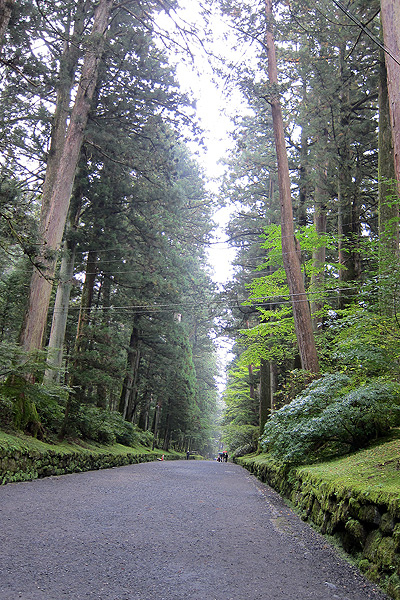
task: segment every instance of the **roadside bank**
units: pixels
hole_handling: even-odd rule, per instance
[[[129,447],[118,444],[107,446],[103,446],[81,442],[65,442],[54,444],[43,442],[22,434],[12,435],[0,431],[0,484],[30,480],[43,477],[122,466],[130,464],[153,461],[159,459],[171,460],[184,458],[183,454],[175,452],[168,452],[158,449],[152,450],[146,446]]]

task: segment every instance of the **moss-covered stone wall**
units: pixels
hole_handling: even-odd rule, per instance
[[[48,444],[34,440],[26,440],[3,435],[0,441],[0,484],[29,480],[42,477],[107,468],[152,461],[160,458],[164,452],[158,450],[152,451],[145,448],[137,449],[122,446],[98,447],[80,447],[76,445],[64,444],[57,446]],[[181,454],[165,453],[165,459],[182,458]]]
[[[292,469],[289,473],[271,460],[266,459],[262,460],[257,457],[243,457],[236,461],[291,501],[299,511],[303,520],[310,521],[318,527],[321,533],[333,536],[340,543],[347,553],[354,557],[361,571],[371,580],[377,583],[396,600],[400,600],[400,500],[396,497],[372,496],[367,492],[361,492],[345,488],[335,488],[334,483],[323,481],[305,469]]]

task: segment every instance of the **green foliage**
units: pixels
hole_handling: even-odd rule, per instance
[[[240,457],[245,456],[254,452],[257,450],[257,444],[253,442],[252,443],[248,443],[243,445],[236,448],[231,455],[231,458],[234,459]]]
[[[113,412],[89,405],[82,405],[74,422],[76,433],[80,434],[84,439],[92,440],[102,444],[111,445],[117,443],[127,446],[145,445],[150,446],[152,441],[152,434],[149,432],[143,432],[136,426],[129,422],[125,421],[120,413]]]
[[[276,458],[287,464],[298,464],[314,461],[323,457],[345,453],[363,447],[370,441],[388,433],[391,427],[400,424],[399,386],[381,380],[377,380],[352,390],[350,377],[340,373],[327,375],[313,383],[290,403],[274,413],[266,424],[261,440],[263,450],[269,452]]]
[[[253,452],[257,447],[257,442],[259,431],[258,427],[247,425],[239,425],[231,424],[223,428],[222,440],[232,454],[238,449],[246,446],[253,449]]]
[[[286,379],[279,387],[274,396],[274,404],[275,408],[279,408],[289,403],[309,385],[315,377],[310,372],[299,369],[295,369],[285,373]]]
[[[330,339],[332,359],[336,360],[341,369],[358,378],[360,382],[367,382],[369,378],[384,375],[395,379],[399,378],[399,367],[400,349],[399,330],[393,318],[385,314],[379,314],[379,303],[374,305],[374,299],[371,292],[368,306],[360,299],[360,304],[348,310],[346,315],[341,318],[330,323],[330,329],[328,333]],[[370,290],[368,283],[365,287]]]
[[[232,424],[236,426],[249,425],[256,426],[258,421],[258,403],[255,397],[251,397],[250,392],[250,377],[248,365],[242,365],[241,363],[235,367],[232,367],[229,373],[227,388],[224,392],[223,396],[226,406],[224,413],[224,425]]]
[[[292,308],[283,262],[281,234],[281,227],[277,225],[270,225],[265,228],[264,241],[260,246],[267,251],[267,257],[259,267],[265,274],[255,278],[246,286],[250,293],[249,298],[242,304],[252,306],[259,314],[259,320],[254,326],[240,331],[242,342],[246,349],[243,354],[243,360],[250,364],[259,365],[261,359],[276,361],[280,364],[295,357],[297,350],[297,345]],[[338,243],[334,235],[318,234],[313,224],[297,228],[296,237],[301,249],[301,264],[305,282],[309,289],[309,298],[314,302],[318,301],[323,307],[321,316],[326,315],[330,308],[328,301],[330,286],[340,287],[337,277],[340,267],[333,263],[316,264],[313,258],[313,252],[323,247],[328,251],[333,250]],[[324,273],[323,284],[311,286],[311,279]]]
[[[0,421],[2,429],[11,429],[14,424],[14,419],[13,404],[11,400],[6,396],[0,395]]]
[[[41,425],[44,427],[46,432],[56,435],[59,433],[64,417],[65,407],[69,390],[64,386],[53,384],[41,384],[35,386],[35,392],[33,399]]]
[[[10,425],[9,412],[9,407],[12,406],[12,423],[18,430],[29,431],[37,435],[39,431],[43,434],[43,428],[48,433],[58,434],[63,419],[68,390],[67,386],[52,384],[42,385],[41,381],[46,365],[44,352],[25,353],[17,344],[2,342],[0,346],[0,359],[2,380],[0,384],[0,391],[5,412],[3,423]]]

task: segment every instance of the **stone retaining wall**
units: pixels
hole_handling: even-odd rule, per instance
[[[253,458],[242,457],[236,461],[291,501],[299,511],[303,520],[310,521],[318,527],[321,533],[332,536],[340,543],[347,553],[354,557],[361,571],[371,580],[377,583],[396,600],[400,600],[400,503],[398,499],[371,499],[369,494],[347,489],[335,489],[335,485],[319,480],[304,469],[293,470],[288,473],[272,462],[257,461],[257,457]]]
[[[12,482],[32,480],[36,478],[114,467],[137,463],[154,461],[160,456],[160,452],[135,452],[132,448],[132,453],[128,452],[123,454],[109,452],[105,449],[93,451],[83,449],[78,451],[54,449],[52,446],[47,449],[36,449],[20,447],[0,446],[0,485]]]

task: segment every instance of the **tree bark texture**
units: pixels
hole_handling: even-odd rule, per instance
[[[64,241],[64,251],[61,263],[58,283],[48,346],[47,364],[48,364],[44,377],[44,382],[58,382],[63,358],[63,352],[68,314],[69,306],[69,300],[73,282],[76,242],[70,242]],[[74,192],[70,207],[68,225],[71,230],[76,230],[78,225],[81,211],[83,192],[79,186],[75,186]]]
[[[261,436],[263,433],[265,424],[272,413],[273,401],[272,396],[271,373],[270,361],[261,358],[260,367],[260,378],[259,401],[259,431]]]
[[[71,93],[75,82],[76,71],[81,51],[80,46],[85,24],[86,7],[89,2],[78,2],[74,19],[73,33],[69,42],[70,28],[70,19],[65,25],[65,40],[64,47],[60,62],[55,113],[52,120],[52,127],[50,145],[47,160],[46,171],[42,194],[41,219],[41,229],[44,230],[51,199],[52,192],[61,158],[66,138],[67,125],[70,112]]]
[[[340,74],[341,80],[340,103],[340,132],[338,148],[338,167],[339,171],[338,184],[338,224],[339,246],[339,263],[341,267],[339,277],[342,284],[339,301],[342,309],[350,303],[356,291],[350,288],[352,283],[361,277],[361,262],[359,250],[359,241],[361,233],[360,222],[359,191],[354,177],[353,166],[354,159],[351,148],[349,135],[350,117],[352,112],[351,103],[351,91],[349,87],[351,81],[345,59],[347,50],[345,44],[340,45]]]
[[[388,88],[387,81],[387,72],[384,55],[382,51],[380,65],[379,106],[378,170],[379,186],[379,204],[378,208],[379,224],[379,236],[383,253],[388,253],[394,257],[398,255],[399,245],[399,207],[397,190],[393,188],[393,183],[396,178],[394,164],[394,158],[392,138],[392,133],[390,123],[390,114]]]
[[[3,39],[9,23],[15,3],[15,0],[0,0],[0,52],[3,45]]]
[[[90,314],[93,302],[94,288],[96,277],[96,271],[97,253],[93,251],[89,251],[86,266],[86,273],[81,300],[74,351],[75,356],[74,365],[69,383],[70,387],[74,389],[74,395],[69,396],[68,402],[76,406],[83,400],[85,389],[82,387],[79,375],[79,366],[80,356],[89,348],[88,339],[86,332],[87,327],[90,321]]]
[[[386,59],[388,90],[390,115],[394,152],[394,164],[399,193],[400,193],[400,65],[387,53],[385,59]],[[384,42],[386,46],[397,59],[400,60],[400,5],[398,0],[381,0],[381,16],[383,31]]]
[[[52,324],[48,346],[47,367],[44,376],[44,382],[59,382],[63,356],[63,350],[67,321],[69,303],[74,271],[75,253],[75,244],[72,248],[65,245],[65,251],[61,262],[59,280],[53,314]]]
[[[126,420],[131,420],[133,416],[136,385],[140,359],[139,338],[139,332],[137,327],[133,326],[129,346],[127,357],[127,368],[120,399],[119,407],[119,411]]]
[[[96,8],[92,30],[88,42],[88,46],[85,52],[80,80],[65,140],[58,164],[50,196],[49,205],[43,220],[41,235],[42,252],[40,258],[41,268],[35,268],[31,282],[29,303],[20,340],[21,344],[26,351],[31,351],[37,349],[42,345],[55,269],[56,259],[56,252],[59,248],[62,240],[76,169],[90,107],[97,80],[99,65],[103,50],[105,36],[113,0],[100,0]]]
[[[283,120],[278,90],[278,77],[273,30],[272,0],[266,0],[265,7],[267,22],[266,41],[268,60],[268,73],[271,90],[271,97],[270,102],[271,106],[278,167],[278,175],[280,198],[283,260],[292,304],[297,341],[301,358],[302,368],[313,373],[319,373],[319,366],[311,320],[311,315],[307,297],[306,297],[300,262],[296,248],[294,232],[293,214],[289,168],[284,133]]]

